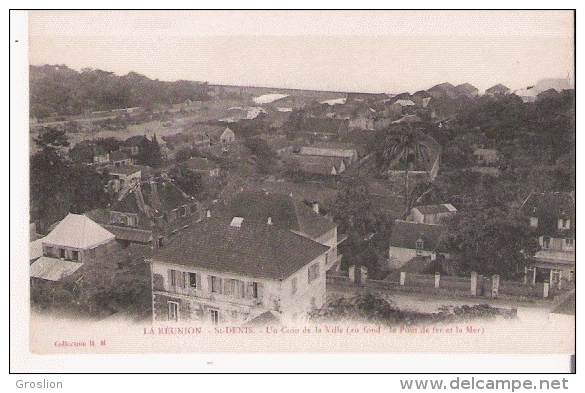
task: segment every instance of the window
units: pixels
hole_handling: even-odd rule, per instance
[[[52,255],[53,253],[53,248],[50,246],[46,246],[46,248],[45,255],[48,256],[54,256]]]
[[[96,258],[96,249],[95,247],[89,250],[89,255],[91,259]]]
[[[197,274],[195,273],[188,273],[189,275],[189,286],[192,288],[198,288],[197,281]]]
[[[174,287],[179,287],[184,288],[188,286],[189,284],[189,277],[188,273],[175,270],[168,270],[169,280],[169,284]]]
[[[217,325],[219,324],[219,311],[217,310],[212,310],[214,309],[210,310],[210,315],[212,324]]]
[[[544,238],[543,236],[542,247],[545,251],[546,250],[550,248],[550,246],[551,238],[546,236]]]
[[[530,217],[530,226],[536,228],[538,227],[538,217]]]
[[[79,251],[75,250],[73,250],[72,253],[72,260],[75,261],[79,261]]]
[[[185,217],[187,214],[187,206],[182,206],[180,209],[180,213],[182,217]]]
[[[569,229],[570,225],[570,220],[568,219],[558,219],[558,229],[560,230],[564,230]]]
[[[422,239],[418,239],[416,242],[415,249],[416,247],[416,255],[418,256],[422,255],[422,253],[424,249],[424,242]]]
[[[211,292],[213,293],[217,293],[221,294],[222,292],[222,282],[221,278],[213,276],[211,276]]]
[[[65,249],[59,249],[59,258],[64,259],[65,259]]]
[[[565,247],[568,249],[573,249],[574,245],[574,239],[572,238],[566,238],[565,241]]]
[[[308,274],[308,282],[310,283],[319,277],[319,263],[315,263],[315,264],[309,267]]]
[[[178,313],[179,305],[177,302],[169,301],[168,304],[168,320],[171,321],[178,321]]]
[[[164,241],[162,236],[161,236],[159,237],[158,238],[158,248],[160,248],[164,245]]]
[[[294,295],[296,294],[297,290],[297,279],[295,276],[291,281],[291,294]]]
[[[226,281],[225,279],[224,290],[224,294],[233,296],[237,298],[243,298],[244,296],[244,282],[239,280],[233,279],[227,279]]]
[[[178,282],[178,275],[176,270],[170,270],[170,285],[175,286],[177,286]]]

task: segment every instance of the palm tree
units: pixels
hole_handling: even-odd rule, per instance
[[[429,160],[432,146],[430,138],[421,131],[413,128],[409,123],[406,127],[402,127],[391,133],[387,136],[382,147],[381,158],[381,164],[386,170],[394,167],[400,163],[405,164],[405,186],[404,193],[406,212],[407,216],[410,208],[409,193],[409,171],[411,171],[416,163],[427,164]]]

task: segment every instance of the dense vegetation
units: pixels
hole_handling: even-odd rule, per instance
[[[167,105],[181,103],[188,100],[195,101],[209,100],[207,83],[181,80],[173,82],[165,82],[157,80],[152,80],[135,72],[131,72],[123,76],[118,76],[111,72],[86,68],[79,72],[62,65],[29,66],[30,90],[30,117],[45,118],[51,116],[63,116],[78,115],[95,111],[105,111],[133,107],[151,108],[159,104]]]

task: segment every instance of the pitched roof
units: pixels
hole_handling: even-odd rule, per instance
[[[147,260],[205,269],[218,272],[234,274],[258,278],[277,279],[285,279],[327,251],[328,247],[285,229],[263,222],[255,222],[244,219],[240,227],[234,227],[230,226],[231,219],[218,219],[210,218],[197,223],[173,240],[169,244],[153,253]]]
[[[104,225],[105,228],[116,236],[116,239],[121,240],[125,240],[133,242],[146,243],[150,242],[152,239],[152,231],[145,230],[132,228],[123,227],[111,225]]]
[[[43,252],[42,247],[42,243],[44,240],[44,238],[40,238],[42,239],[37,239],[29,243],[29,260],[33,260],[38,258],[41,257]]]
[[[415,249],[417,240],[422,238],[423,242],[423,250],[428,251],[435,251],[436,249],[441,235],[445,232],[446,228],[441,225],[435,225],[411,222],[399,220],[395,220],[394,224],[392,228],[392,233],[390,239],[390,246],[400,248]]]
[[[59,260],[61,259],[45,257],[41,257],[30,266],[30,277],[53,281],[59,281],[60,279],[73,273],[83,265],[83,263]]]
[[[433,205],[417,206],[412,209],[416,209],[423,214],[433,214],[442,213],[455,212],[458,210],[450,204],[439,204],[437,205]]]
[[[357,155],[357,151],[353,150],[344,149],[324,148],[311,145],[311,146],[302,146],[299,154],[304,155],[313,155],[331,157],[349,158]]]
[[[334,167],[337,172],[344,158],[339,157],[323,156],[299,154],[298,155],[290,156],[287,160],[294,160],[298,162],[301,171],[307,173],[325,175],[331,175]]]
[[[474,151],[474,155],[489,156],[496,156],[498,155],[498,151],[494,149],[491,149],[479,148]]]
[[[318,141],[311,144],[311,147],[327,148],[332,149],[352,150],[356,150],[361,157],[366,151],[365,145],[359,145],[361,144],[343,142],[327,141]]]
[[[338,226],[333,221],[315,212],[299,200],[294,198],[289,195],[275,194],[260,192],[241,192],[235,196],[225,208],[223,212],[219,212],[224,218],[242,217],[248,220],[266,223],[269,216],[271,218],[273,226],[305,234],[314,239],[318,238]]]
[[[405,106],[413,106],[417,105],[411,100],[407,99],[397,99],[395,103],[400,105],[404,107]]]
[[[526,216],[531,217],[538,217],[538,226],[535,231],[540,235],[548,235],[550,236],[558,234],[564,237],[570,237],[575,235],[575,199],[573,193],[539,193],[533,192],[528,197],[520,208],[520,212]],[[570,228],[561,232],[558,229],[558,219],[570,219]]]
[[[106,243],[115,239],[114,235],[86,216],[69,213],[44,239],[43,243],[55,245],[65,246],[82,249],[88,249],[98,245]]]
[[[268,180],[261,182],[253,182],[249,183],[244,187],[246,191],[254,192],[258,192],[288,195],[298,200],[302,201],[323,203],[334,202],[338,194],[338,190],[333,188],[329,188],[313,183],[299,183],[284,181],[273,181]]]

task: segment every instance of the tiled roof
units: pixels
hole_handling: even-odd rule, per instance
[[[146,243],[150,242],[152,239],[152,232],[150,231],[138,229],[110,225],[103,226],[109,231],[115,235],[117,240],[125,240],[133,242]]]
[[[456,91],[460,93],[465,93],[470,94],[477,93],[478,91],[478,89],[472,85],[468,83],[462,83],[464,84],[457,85],[455,88]]]
[[[208,218],[198,223],[180,235],[163,248],[156,251],[147,260],[205,269],[218,272],[259,278],[276,279],[285,279],[327,251],[329,248],[288,230],[264,223],[251,221],[244,219],[241,226],[237,228],[230,226],[231,219]]]
[[[38,278],[51,281],[59,281],[60,279],[73,273],[83,265],[83,263],[59,260],[61,259],[45,257],[41,257],[30,266],[30,277]]]
[[[572,193],[537,193],[535,192],[530,194],[520,209],[521,213],[528,217],[538,217],[538,226],[535,231],[540,235],[546,235],[550,236],[559,235],[563,237],[574,237],[575,231],[575,199]],[[570,229],[559,232],[558,227],[558,219],[570,219]]]
[[[423,214],[432,214],[441,213],[456,212],[457,210],[450,204],[441,204],[437,205],[433,205],[417,206],[412,209],[416,209]]]
[[[250,220],[267,223],[268,217],[271,217],[273,226],[284,229],[306,234],[311,238],[315,239],[323,235],[333,229],[337,226],[333,221],[315,212],[299,200],[287,195],[258,192],[242,192],[235,196],[225,208],[223,212],[218,213],[226,218],[241,217]]]
[[[253,182],[246,185],[244,190],[254,192],[267,192],[275,194],[289,195],[298,200],[310,202],[317,202],[322,204],[333,203],[337,197],[339,192],[335,189],[326,187],[312,183],[297,183],[285,181],[270,181],[268,180],[263,182]]]
[[[29,243],[29,260],[33,260],[38,258],[41,257],[43,252],[42,247],[42,243],[44,239],[45,238],[40,238],[42,239],[37,239]]]
[[[390,246],[394,247],[412,249],[416,249],[416,243],[419,238],[423,240],[423,250],[428,251],[435,251],[436,249],[441,235],[445,232],[446,228],[441,225],[435,225],[395,220],[394,224],[392,228],[392,233],[390,239]]]
[[[86,216],[73,214],[70,213],[44,238],[43,243],[55,245],[65,246],[82,249],[88,249],[115,239],[114,235],[106,230]]]

